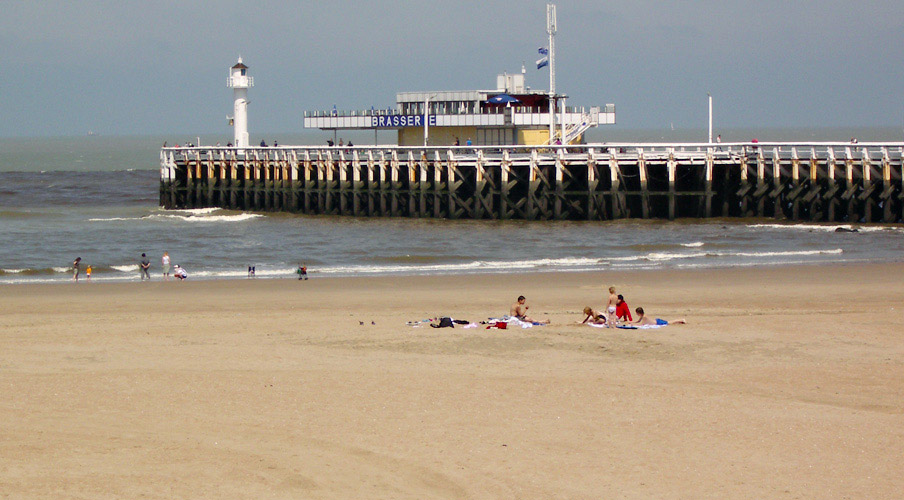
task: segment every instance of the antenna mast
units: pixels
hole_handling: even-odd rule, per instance
[[[549,143],[553,145],[555,130],[555,121],[557,102],[555,97],[556,93],[555,84],[555,46],[554,41],[557,28],[556,23],[556,5],[548,2],[547,7],[547,31],[549,38],[549,59],[550,93],[549,112],[550,116],[549,133]]]

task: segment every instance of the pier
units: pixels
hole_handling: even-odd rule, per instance
[[[356,146],[351,148],[318,146],[162,148],[161,153],[160,205],[168,209],[217,207],[236,210],[334,215],[465,219],[576,220],[608,220],[624,218],[664,219],[724,217],[759,217],[812,222],[904,222],[904,176],[902,172],[903,143],[760,143],[708,144],[613,143],[559,146],[470,146],[450,147]]]

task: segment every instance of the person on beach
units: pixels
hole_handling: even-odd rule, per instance
[[[308,280],[306,264],[302,264],[296,271],[299,277],[297,278],[300,280]]]
[[[139,262],[140,277],[143,282],[145,279],[150,280],[149,272],[150,262],[145,253],[142,253],[140,263]]]
[[[606,324],[606,316],[594,310],[590,306],[586,306],[583,310],[585,316],[584,320],[579,323],[584,324],[588,323],[592,324],[602,325]]]
[[[523,322],[534,323],[549,324],[551,320],[547,319],[542,321],[537,321],[527,316],[527,311],[530,306],[526,304],[526,299],[523,295],[518,297],[516,303],[512,304],[509,315]]]
[[[92,268],[93,267],[89,264],[86,269],[86,280],[89,281],[91,280]]]
[[[167,251],[163,253],[162,260],[162,268],[164,279],[167,280],[169,279],[170,271],[170,257]]]
[[[612,327],[616,327],[616,315],[618,299],[618,295],[616,294],[616,290],[614,286],[610,286],[609,289],[609,294],[607,304],[607,326]]]
[[[254,278],[256,273],[256,271],[255,266],[249,266],[248,269],[248,278]]]
[[[661,326],[665,326],[671,324],[686,324],[686,319],[680,319],[669,321],[662,319],[658,318],[654,319],[646,317],[644,311],[642,307],[637,307],[635,310],[638,316],[637,320],[634,324],[641,326],[652,325]]]
[[[78,257],[74,260],[73,265],[73,275],[72,279],[78,283],[80,268],[81,257]]]
[[[626,321],[633,321],[629,306],[624,300],[624,296],[620,294],[617,296],[616,315],[617,320]]]
[[[188,275],[184,268],[180,267],[179,265],[175,265],[173,274],[175,278],[176,278],[180,281],[187,279]]]

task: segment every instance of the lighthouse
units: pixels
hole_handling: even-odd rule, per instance
[[[233,117],[229,120],[234,127],[234,143],[235,147],[249,147],[249,140],[247,116],[247,108],[248,104],[247,95],[248,89],[253,86],[253,77],[248,75],[248,68],[243,62],[240,56],[236,64],[230,68],[230,75],[227,80],[227,86],[234,88],[234,112]]]

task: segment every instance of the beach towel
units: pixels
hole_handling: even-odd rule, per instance
[[[623,325],[617,326],[617,328],[624,329],[657,329],[668,325],[666,324],[659,324],[655,325]]]

